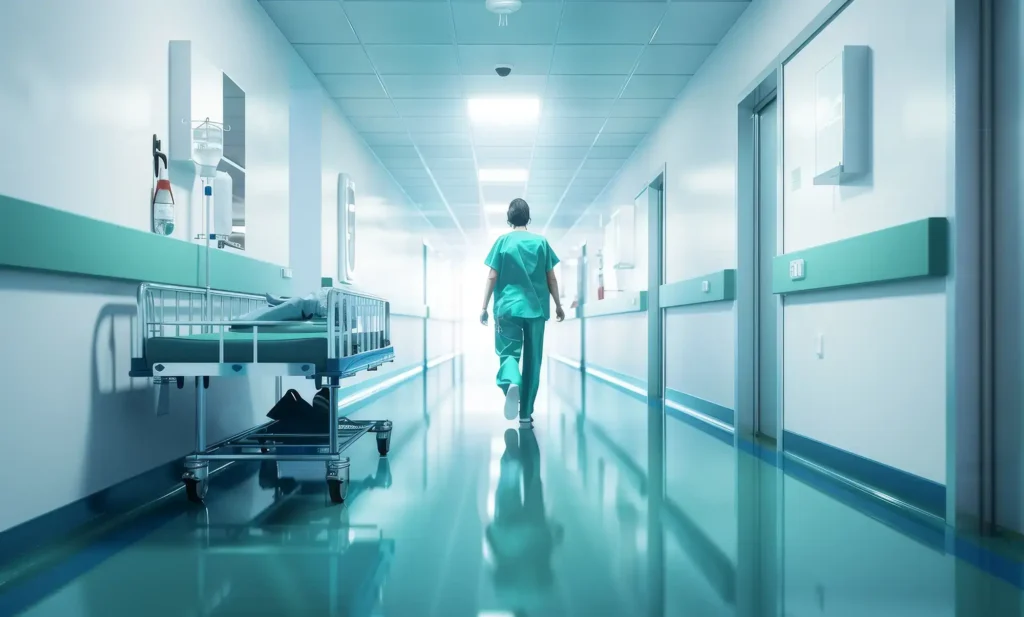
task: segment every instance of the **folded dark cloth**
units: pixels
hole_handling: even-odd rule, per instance
[[[301,395],[294,389],[289,389],[268,413],[267,417],[277,421],[274,432],[286,434],[313,433],[326,433],[328,429],[328,416],[326,412],[327,405],[312,405],[303,399]]]

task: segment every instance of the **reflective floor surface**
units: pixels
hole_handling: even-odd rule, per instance
[[[664,451],[651,458],[646,443],[646,405],[604,385],[587,383],[585,420],[558,383],[544,387],[534,430],[519,430],[502,417],[500,399],[487,374],[465,375],[462,387],[430,394],[413,381],[358,413],[397,419],[391,457],[380,459],[370,438],[351,449],[353,486],[346,506],[329,504],[321,466],[285,465],[227,469],[215,479],[206,508],[189,507],[179,494],[116,527],[101,538],[74,549],[46,568],[0,587],[0,614],[68,617],[266,615],[433,617],[608,616],[979,616],[1023,615],[1019,564],[994,559],[947,534],[896,520],[797,474],[783,473],[765,453],[736,448],[690,425],[668,419]],[[665,499],[652,499],[650,464],[664,468]]]

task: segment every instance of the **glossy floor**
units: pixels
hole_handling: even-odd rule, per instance
[[[378,459],[372,439],[351,449],[353,490],[345,507],[328,504],[320,466],[283,465],[226,471],[216,479],[206,509],[189,508],[178,496],[126,522],[102,538],[71,552],[47,569],[0,589],[0,611],[36,616],[121,616],[271,615],[455,617],[692,615],[697,616],[1022,616],[1018,566],[969,554],[953,539],[896,521],[818,485],[811,479],[781,472],[769,457],[734,447],[679,420],[667,420],[664,452],[648,456],[647,405],[607,385],[587,383],[587,421],[555,391],[574,388],[569,383],[544,388],[534,431],[510,428],[487,376],[475,375],[450,392],[419,396],[414,382],[359,413],[368,417],[420,400],[396,438],[390,458]],[[649,465],[665,466],[666,499],[648,499]]]

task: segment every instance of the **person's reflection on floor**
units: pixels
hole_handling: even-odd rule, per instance
[[[524,610],[543,602],[544,593],[553,584],[552,558],[554,550],[562,540],[564,530],[557,522],[548,521],[545,510],[542,480],[540,476],[540,451],[534,431],[530,429],[512,430],[505,431],[505,451],[500,460],[500,473],[495,496],[494,519],[486,528],[486,537],[494,559],[494,577],[496,593],[514,607],[516,615],[524,615]]]

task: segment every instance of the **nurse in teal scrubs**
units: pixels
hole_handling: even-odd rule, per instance
[[[497,239],[484,262],[490,268],[480,320],[486,326],[488,322],[488,304],[494,294],[495,348],[500,360],[497,383],[505,395],[505,417],[510,420],[518,415],[521,427],[532,427],[532,413],[539,385],[545,323],[550,317],[550,298],[554,299],[556,319],[560,322],[565,318],[561,307],[554,268],[560,261],[545,238],[526,230],[531,219],[528,203],[522,199],[514,199],[508,209],[507,219],[512,231]]]

